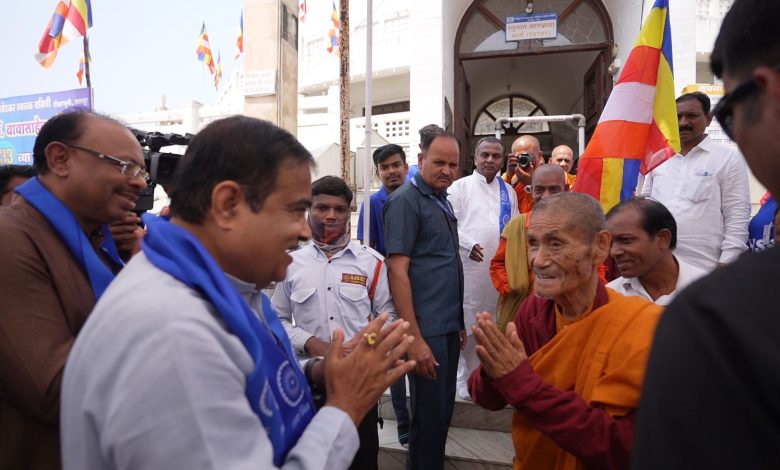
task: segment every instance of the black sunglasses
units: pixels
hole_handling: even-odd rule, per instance
[[[755,80],[751,78],[737,85],[731,92],[724,95],[712,110],[714,116],[720,124],[723,130],[732,141],[734,140],[733,129],[733,113],[734,107],[738,102],[743,100],[758,90],[758,85]],[[776,64],[773,69],[780,71],[780,64]]]

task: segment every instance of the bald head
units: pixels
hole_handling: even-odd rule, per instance
[[[532,198],[535,204],[545,197],[564,192],[566,188],[565,172],[562,167],[550,164],[544,164],[536,168],[532,176]]]
[[[557,165],[561,167],[567,172],[571,170],[573,162],[573,150],[569,146],[565,145],[559,145],[553,149],[550,159],[550,163]]]
[[[523,151],[530,153],[535,153],[540,151],[540,144],[539,140],[535,137],[531,135],[523,135],[515,140],[512,145],[511,149],[513,153],[517,154]]]
[[[533,207],[532,219],[538,215],[543,215],[553,217],[564,222],[564,228],[572,233],[579,233],[584,241],[591,243],[599,232],[605,230],[605,216],[601,206],[593,197],[583,193],[564,192],[546,197]]]

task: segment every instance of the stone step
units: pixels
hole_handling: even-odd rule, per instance
[[[481,430],[458,427],[450,427],[446,444],[444,468],[448,470],[507,470],[512,468],[514,452],[511,436],[508,432],[502,432]],[[400,445],[397,438],[396,421],[389,419],[385,419],[383,428],[379,430],[379,470],[406,470],[407,449]]]
[[[512,408],[507,408],[497,411],[490,411],[480,407],[472,402],[463,400],[456,396],[456,399],[451,426],[456,427],[490,431],[509,432],[511,428],[512,416]],[[395,412],[393,408],[389,391],[381,397],[379,411],[381,417],[387,420],[396,420]],[[407,396],[407,409],[411,409],[409,402],[409,398]]]

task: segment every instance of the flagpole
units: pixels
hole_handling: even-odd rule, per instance
[[[91,89],[90,55],[89,50],[89,43],[88,38],[86,32],[83,38],[83,45],[84,65],[84,69],[87,89]]]
[[[373,0],[367,0],[366,39],[366,65],[365,88],[365,136],[366,134],[364,149],[365,152],[363,166],[364,199],[363,206],[364,211],[363,228],[363,244],[370,247],[370,226],[370,210],[372,155],[372,108],[373,94],[372,71],[372,49],[373,27]]]
[[[340,125],[341,165],[342,177],[354,190],[355,184],[351,179],[350,138],[349,114],[350,102],[349,36],[349,0],[340,0],[339,35],[340,77]]]

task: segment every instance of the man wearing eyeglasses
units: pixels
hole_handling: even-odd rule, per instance
[[[780,247],[774,247],[758,253],[745,254],[732,264],[691,285],[674,299],[661,318],[650,355],[639,411],[633,469],[760,469],[777,468],[780,458],[780,320],[777,303],[780,274]],[[780,30],[780,2],[761,0],[736,0],[724,19],[711,56],[711,67],[715,76],[722,78],[727,92],[713,112],[723,128],[738,145],[752,171],[772,194],[780,194]]]
[[[74,340],[99,297],[123,265],[106,224],[123,221],[134,206],[139,193],[147,186],[141,146],[130,132],[118,121],[84,110],[63,113],[50,119],[41,129],[34,146],[34,167],[38,175],[16,188],[17,194],[10,206],[0,211],[0,346],[0,468],[53,469],[60,467],[59,420],[60,386],[64,365]]]
[[[678,224],[678,245],[675,251],[677,257],[708,271],[735,260],[746,248],[750,210],[750,202],[747,172],[743,159],[736,150],[715,143],[705,131],[712,119],[709,97],[701,92],[686,93],[677,99],[677,111],[681,145],[681,152],[648,174],[641,192],[642,196],[649,196],[665,205],[673,215]]]

